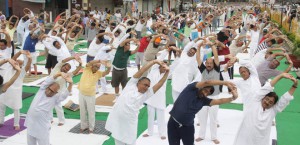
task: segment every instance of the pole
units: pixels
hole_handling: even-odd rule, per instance
[[[280,1],[282,1],[281,6],[281,25],[282,27],[282,23],[283,11],[282,13],[283,9],[283,0]]]

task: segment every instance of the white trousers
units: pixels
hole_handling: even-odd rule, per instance
[[[55,106],[55,110],[58,118],[59,123],[60,123],[64,124],[65,122],[64,109],[63,111],[62,105],[60,102],[59,104]]]
[[[23,38],[24,32],[23,34],[21,33],[17,33],[17,42],[18,44],[22,44],[23,40]]]
[[[6,110],[6,106],[4,104],[0,103],[0,124],[3,124],[4,122],[5,114]],[[20,123],[20,110],[18,109],[13,109],[14,111],[14,126],[20,126],[19,121]]]
[[[107,89],[106,84],[107,86],[106,78],[105,77],[101,77],[100,80],[101,85],[102,89],[102,90],[105,94],[107,91]]]
[[[179,92],[175,90],[172,89],[172,94],[173,102],[174,104],[180,94],[182,92]]]
[[[95,96],[86,96],[82,94],[79,91],[79,97],[80,115],[81,125],[81,129],[83,129],[90,128],[88,129],[92,131],[94,130],[95,122]]]
[[[210,120],[210,124],[211,140],[213,140],[217,139],[217,127],[218,121],[217,117],[219,108],[219,105],[213,105],[215,106],[207,107],[209,106],[204,106],[197,114],[200,125],[200,129],[199,136],[201,139],[205,139],[206,130],[208,117],[209,115]],[[212,96],[214,97],[208,97],[212,99],[219,97],[217,96]]]
[[[157,120],[158,129],[160,137],[161,136],[166,136],[166,132],[165,115],[165,111],[163,109],[159,109],[151,106],[149,105],[147,105],[148,113],[148,134],[152,136],[153,135],[153,131],[155,118],[155,114],[156,114]]]
[[[127,144],[123,142],[116,139],[115,140],[115,145],[135,145],[135,143],[131,144]]]
[[[49,140],[49,135],[48,137],[43,139],[39,139],[30,135],[27,134],[27,145],[50,145]]]

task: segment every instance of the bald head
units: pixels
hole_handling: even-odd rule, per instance
[[[59,89],[60,89],[60,85],[57,83],[55,82],[51,84],[46,88],[45,93],[47,97],[52,97],[57,94]]]

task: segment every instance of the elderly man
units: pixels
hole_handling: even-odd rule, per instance
[[[298,80],[297,80],[291,75],[287,73],[282,73],[274,78],[271,82],[267,82],[263,87],[255,92],[253,92],[254,96],[250,98],[248,102],[246,102],[250,108],[246,111],[240,127],[235,138],[234,145],[266,145],[270,144],[270,135],[272,123],[273,119],[276,117],[277,113],[282,112],[293,98],[293,95],[296,89],[298,84]],[[276,93],[272,92],[275,85],[281,78],[286,78],[292,80],[293,84],[288,92],[287,92],[279,99]]]
[[[89,62],[83,70],[83,74],[82,75],[78,86],[79,92],[79,99],[80,113],[81,127],[80,131],[81,133],[88,129],[89,133],[93,133],[95,124],[95,105],[96,85],[99,79],[102,77],[106,76],[110,71],[110,66],[111,66],[108,62],[104,63],[103,61],[98,60],[94,60]],[[105,64],[106,68],[107,69],[103,72],[99,71],[101,63],[103,64],[101,65]]]
[[[203,82],[204,81],[213,80],[220,80],[220,64],[219,57],[217,51],[216,46],[211,43],[212,42],[207,42],[203,41],[203,42],[198,48],[197,54],[196,55],[197,59],[198,67],[201,73]],[[217,113],[219,108],[218,104],[213,106],[205,106],[200,110],[198,114],[199,122],[201,125],[200,129],[199,136],[196,140],[197,142],[202,140],[205,139],[207,121],[208,119],[208,114],[210,118],[210,124],[211,140],[216,144],[220,143],[219,142],[217,138]],[[208,58],[205,63],[204,65],[203,61],[200,58],[200,51],[201,45],[205,45],[211,45],[212,50],[214,57],[215,58]],[[214,93],[211,94],[207,97],[210,99],[217,99],[219,98],[220,90],[220,86],[214,86]],[[228,56],[224,57],[225,56],[220,57],[220,58],[222,62],[225,58],[228,58]]]
[[[49,77],[44,81],[39,90],[34,98],[28,111],[27,116],[25,121],[25,125],[27,128],[27,144],[30,145],[50,145],[49,140],[50,131],[52,114],[52,110],[54,106],[66,99],[67,97],[70,93],[72,86],[72,78],[67,76],[63,73],[57,73],[56,75]],[[60,87],[58,83],[55,83],[55,80],[60,76],[64,78],[69,84],[67,89],[58,93]]]
[[[69,57],[56,64],[51,73],[50,76],[53,76],[59,72],[61,72],[65,73],[71,77],[72,78],[75,74],[76,76],[81,69],[81,65],[82,66],[81,58],[79,57]],[[58,103],[55,107],[55,108],[59,123],[58,122],[58,126],[62,126],[65,122],[64,111],[61,104],[62,103]],[[66,88],[67,84],[67,83],[64,78],[59,78],[54,82],[57,82],[60,86],[59,92],[62,91]],[[69,72],[70,68],[71,70],[71,65],[67,62],[75,60],[79,63],[79,66],[77,66],[77,69],[70,73]]]
[[[274,53],[258,66],[257,66],[256,70],[257,69],[258,74],[261,85],[263,86],[268,79],[272,77],[276,76],[284,72],[284,73],[288,73],[291,69],[293,65],[293,64],[288,55],[289,54],[283,53]],[[275,69],[280,65],[280,60],[276,59],[277,56],[285,56],[289,63],[289,65],[283,72]]]
[[[167,78],[169,73],[169,68],[160,61],[156,60],[150,62],[146,65],[141,68],[130,80],[122,92],[119,98],[115,104],[112,111],[110,113],[107,120],[106,126],[105,128],[112,133],[112,137],[114,137],[116,145],[135,145],[137,135],[138,119],[138,115],[140,108],[146,100],[159,90],[163,85]],[[152,87],[149,79],[145,77],[141,77],[145,71],[147,71],[152,65],[157,64],[163,66],[165,72],[162,78]]]

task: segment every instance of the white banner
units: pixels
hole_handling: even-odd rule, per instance
[[[25,1],[38,3],[45,3],[45,0],[22,0]]]

